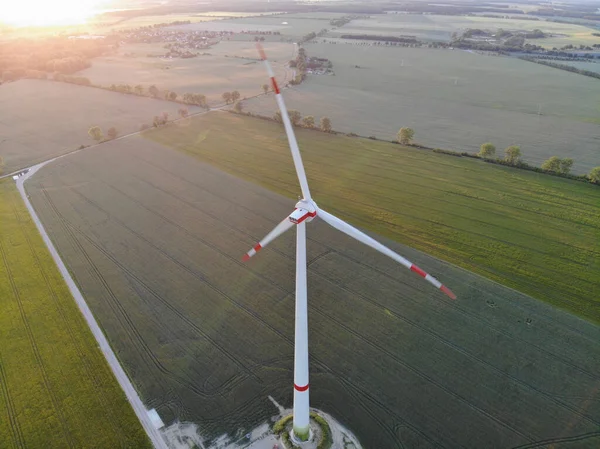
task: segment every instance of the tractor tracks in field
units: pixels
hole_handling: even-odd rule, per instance
[[[0,241],[0,254],[6,269],[10,285],[19,310],[20,315],[26,331],[26,333],[42,378],[44,387],[52,404],[54,410],[62,432],[68,447],[72,448],[76,447],[63,414],[60,404],[52,388],[48,374],[38,346],[29,323],[19,291],[14,280],[5,250],[1,240]]]
[[[528,449],[543,448],[553,447],[553,445],[562,443],[577,442],[586,440],[591,438],[600,437],[600,431],[596,431],[570,437],[563,437],[537,441],[529,444],[526,444],[513,447],[512,449]]]
[[[104,415],[108,420],[113,430],[115,435],[121,435],[121,429],[109,405],[105,390],[101,386],[101,381],[98,376],[88,357],[75,335],[70,321],[67,317],[63,307],[53,287],[34,247],[32,243],[26,226],[22,226],[23,234],[24,235],[31,253],[43,278],[46,289],[49,293],[60,316],[61,320],[78,355],[87,376],[90,380],[95,392],[96,397],[98,397],[104,410]],[[19,223],[26,224],[20,215],[13,200],[12,205],[14,213]]]
[[[528,341],[504,330],[495,325],[491,322],[472,313],[457,305],[454,307],[461,314],[481,323],[487,328],[505,336],[535,348],[536,351],[546,354],[550,357],[558,360],[574,369],[595,379],[600,381],[600,376],[587,370],[563,357],[548,350],[544,347]],[[176,174],[143,158],[139,158],[153,167],[189,184],[221,200],[234,204],[238,207],[256,215],[257,212],[243,204],[240,204],[226,197],[192,181],[180,177]],[[138,178],[147,184],[180,201],[203,214],[208,216],[219,222],[223,226],[249,237],[252,242],[257,241],[257,238],[249,233],[234,227],[222,221],[214,215],[201,209],[196,205],[174,195],[148,181]],[[354,258],[347,254],[342,255],[348,259],[359,265],[375,271],[381,275],[395,282],[401,282],[388,273],[373,266],[369,265],[358,259]],[[337,252],[325,243],[319,241],[308,236],[307,239],[332,250]],[[568,330],[584,337],[589,338],[578,329],[573,328],[569,326],[565,326]],[[282,256],[291,259],[289,256],[273,247],[270,247],[271,251],[275,251]],[[549,322],[554,321],[544,315],[540,315]],[[515,304],[516,307],[522,308],[520,304]],[[414,288],[414,287],[404,283],[407,287]],[[494,296],[499,297],[495,292]],[[379,306],[384,307],[380,303]],[[126,196],[131,199],[127,194]]]
[[[147,239],[137,233],[79,192],[74,192],[106,214],[111,216],[111,220],[116,221],[130,232],[173,262],[220,294],[231,303],[243,311],[276,334],[293,349],[293,340],[260,317],[260,315],[232,298],[220,289],[208,282],[205,276],[195,272],[167,254]],[[393,415],[416,433],[423,434],[418,428],[408,422],[380,401],[376,399],[360,386],[335,374],[334,370],[318,358],[311,356],[314,361],[325,368],[328,373],[345,385],[346,389],[351,388],[370,398],[370,400],[386,410],[388,414]],[[194,239],[205,245],[209,246],[222,255],[240,264],[243,264],[216,248],[160,214],[148,208],[135,199],[129,198],[134,202],[173,225]],[[369,413],[389,435],[394,437],[394,432],[392,427],[386,424],[372,412]],[[238,413],[243,409],[250,409],[253,401],[247,401],[246,403],[230,411],[227,415]],[[283,292],[286,297],[289,293],[273,282],[255,273],[258,278]],[[82,234],[90,243],[110,258],[107,252],[94,243],[86,236]],[[234,385],[223,385],[218,388],[232,389]],[[209,419],[204,419],[205,422],[213,422]],[[123,270],[124,266],[117,264]],[[90,259],[88,263],[93,264]],[[75,228],[71,223],[71,227]]]
[[[0,353],[0,388],[2,391],[2,395],[6,404],[8,417],[8,425],[13,438],[13,442],[17,448],[25,449],[26,445],[24,436],[17,417],[17,414],[13,400],[9,387],[7,376],[4,367],[4,363]]]
[[[60,221],[64,230],[76,246],[78,250],[84,257],[88,265],[111,299],[109,303],[112,311],[119,321],[121,326],[128,335],[130,339],[139,350],[148,357],[157,370],[168,378],[190,390],[201,397],[206,398],[212,395],[208,393],[201,390],[187,380],[181,378],[165,367],[152,351],[126,310],[87,252],[83,247],[75,235],[73,231],[77,231],[93,246],[113,262],[118,264],[121,269],[125,271],[125,267],[118,262],[102,248],[82,233],[60,213],[41,183],[40,187],[44,195],[46,200]]]

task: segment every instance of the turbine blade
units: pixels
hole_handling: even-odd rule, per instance
[[[285,104],[272,69],[261,44],[257,42],[257,48],[261,58],[264,62],[266,69],[268,73],[275,96],[278,105],[281,113],[282,119],[288,140],[297,174],[304,199],[309,200],[311,199],[309,188],[297,141],[293,129]]]
[[[270,232],[258,243],[249,251],[243,256],[243,261],[247,261],[259,251],[276,238],[283,233],[291,228],[295,224],[290,221],[288,216],[281,222]]]
[[[319,208],[317,215],[331,226],[391,258],[422,277],[452,299],[456,299],[454,293],[435,278],[424,271],[416,265],[367,235],[342,220],[327,212]]]

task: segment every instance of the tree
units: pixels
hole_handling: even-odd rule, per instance
[[[162,124],[167,124],[169,115],[167,111],[163,112],[161,118]]]
[[[596,184],[600,184],[600,166],[592,169],[589,174],[588,177],[591,182]]]
[[[557,173],[560,171],[561,163],[561,159],[556,156],[553,156],[547,160],[542,164],[541,168],[544,170]]]
[[[226,104],[229,104],[231,102],[232,96],[231,92],[224,92],[222,95],[222,97]]]
[[[565,158],[561,160],[560,165],[560,172],[563,174],[567,174],[569,173],[574,162],[574,160],[570,158]]]
[[[506,161],[514,165],[518,162],[521,156],[521,152],[520,147],[516,145],[508,146],[505,150],[505,161]]]
[[[240,91],[234,90],[236,91],[231,92],[231,101],[234,102],[238,100],[239,100],[240,96],[241,96],[239,92]]]
[[[164,99],[167,100],[168,100],[171,92],[169,90],[165,90],[163,94],[164,95]]]
[[[327,117],[322,117],[320,120],[320,129],[325,132],[331,132],[332,130],[331,122],[329,118]]]
[[[4,165],[5,166],[3,158],[0,155],[0,174],[2,174],[4,169]]]
[[[399,131],[397,135],[398,142],[404,145],[406,145],[410,144],[414,137],[414,131],[412,128],[404,127],[399,130]]]
[[[496,149],[494,145],[493,144],[488,142],[481,145],[480,150],[478,154],[479,157],[486,158],[493,158],[495,154]]]
[[[181,108],[179,108],[178,112],[181,118],[186,118],[188,116],[189,112],[187,108],[183,107]]]
[[[169,95],[169,100],[174,101],[176,100],[178,96],[177,93],[173,92],[170,92]]]
[[[282,116],[280,111],[276,111],[273,117],[273,120],[279,123],[282,123]]]
[[[151,85],[148,90],[151,95],[156,98],[158,96],[159,92],[158,88],[154,85]]]
[[[108,138],[112,140],[113,139],[114,139],[118,136],[118,132],[116,128],[114,127],[112,127],[108,129],[107,134]]]
[[[243,105],[241,101],[236,101],[234,105],[234,111],[238,113],[242,113],[243,109]]]
[[[160,116],[154,116],[153,121],[153,125],[155,128],[160,126],[162,121]]]
[[[269,86],[268,84],[264,84],[263,83],[262,88],[265,94],[267,94],[269,90]]]
[[[289,113],[289,117],[291,122],[293,126],[298,126],[298,125],[300,122],[302,117],[300,112],[296,110],[290,110]]]
[[[138,84],[138,85],[135,86],[134,89],[137,95],[143,95],[143,86],[142,86]]]
[[[308,128],[313,128],[315,124],[315,120],[313,116],[305,116],[302,120],[304,126]]]
[[[101,128],[98,126],[94,126],[89,129],[88,133],[92,139],[93,139],[99,142],[103,138],[103,134]]]

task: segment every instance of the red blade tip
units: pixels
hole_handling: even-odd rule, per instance
[[[246,254],[245,253],[242,259],[242,261],[246,262],[247,261],[250,259],[250,255]]]
[[[264,50],[264,49],[260,43],[257,43],[256,45],[259,52],[260,56],[262,60],[266,60],[267,59],[266,54]]]
[[[440,288],[440,290],[453,300],[455,300],[456,299],[456,295],[449,289],[445,286],[443,284]]]

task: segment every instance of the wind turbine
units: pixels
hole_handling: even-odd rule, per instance
[[[295,226],[297,233],[296,240],[295,331],[293,434],[303,442],[309,438],[309,370],[308,347],[307,286],[306,243],[306,224],[319,217],[334,228],[386,255],[422,277],[452,299],[457,298],[446,286],[411,262],[342,220],[320,208],[312,199],[298,146],[285,104],[272,69],[261,45],[257,44],[261,59],[264,61],[281,114],[299,181],[303,197],[295,206],[295,210],[280,223],[246,254],[242,259],[246,261],[284,232]]]

